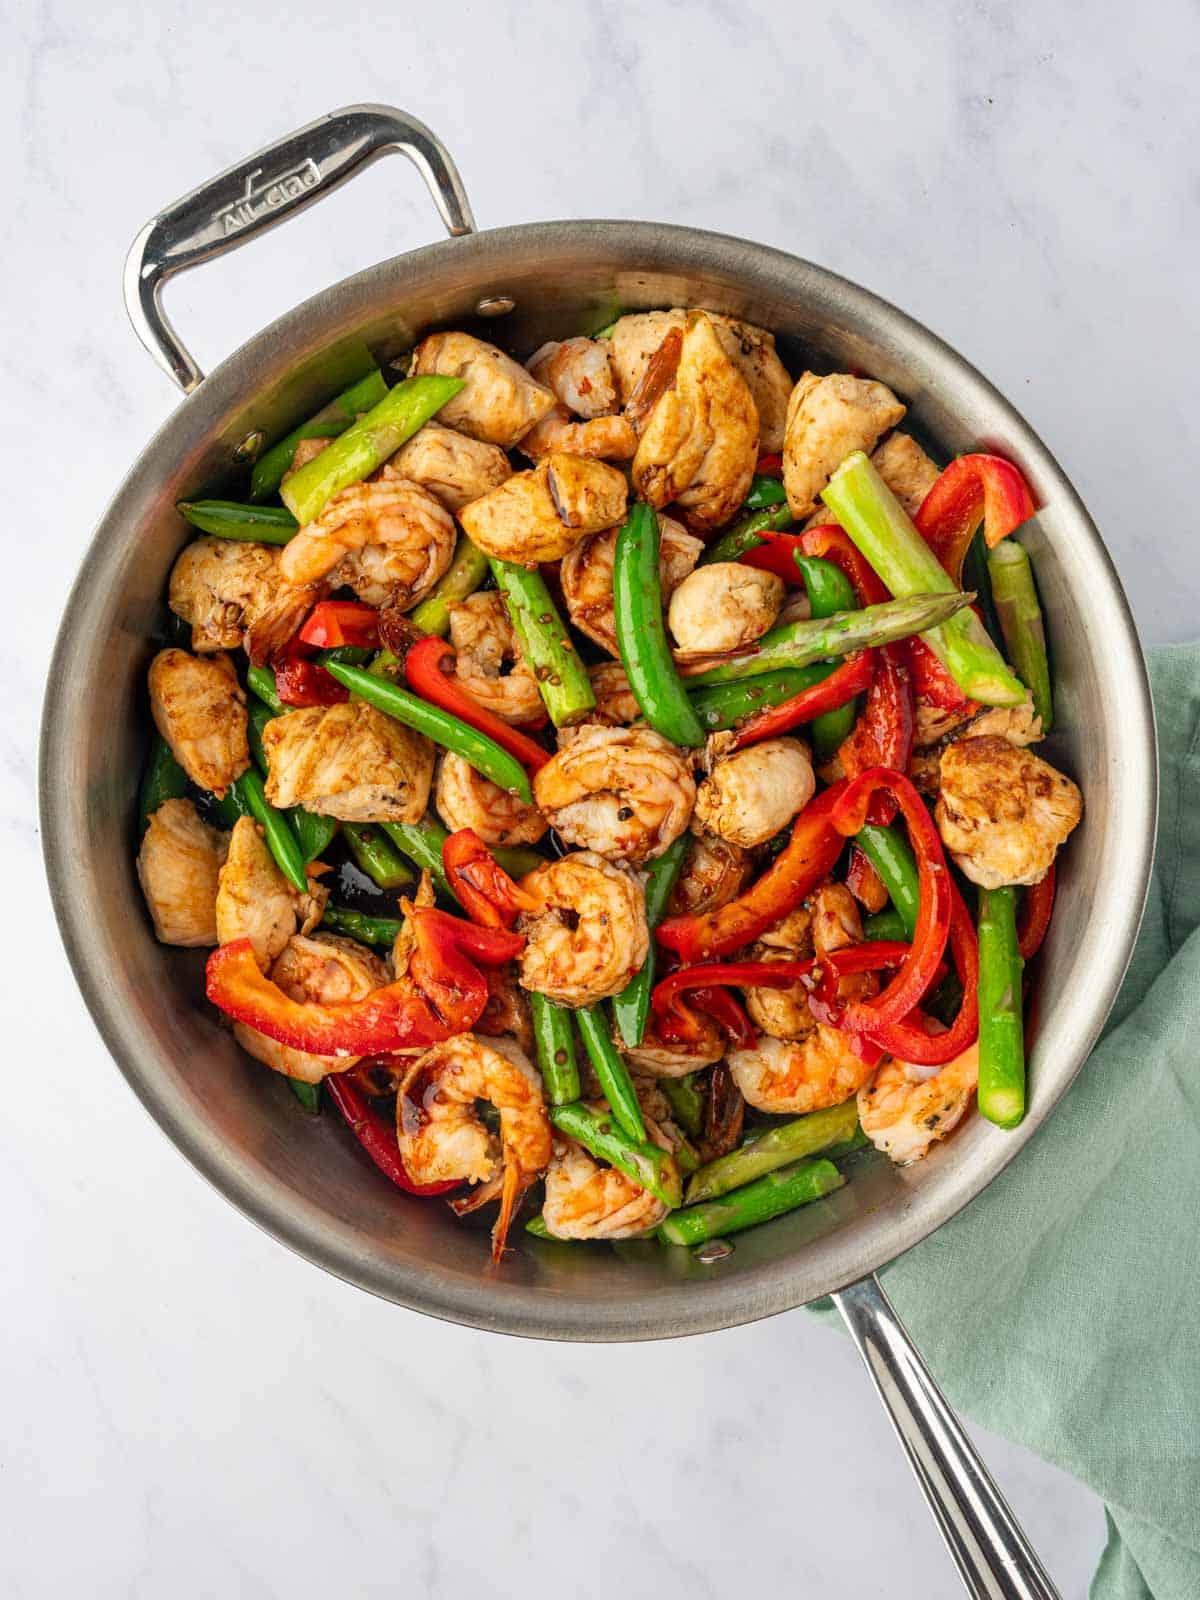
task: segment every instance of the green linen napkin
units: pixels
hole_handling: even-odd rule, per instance
[[[1011,1166],[963,1212],[883,1272],[886,1288],[940,1384],[963,1413],[1027,1446],[1088,1484],[1106,1502],[1109,1538],[1090,1591],[1094,1600],[1200,1600],[1200,844],[1200,646],[1169,646],[1150,651],[1149,664],[1160,739],[1161,804],[1155,872],[1134,959],[1101,1041],[1054,1115]]]

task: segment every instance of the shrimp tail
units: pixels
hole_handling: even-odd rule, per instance
[[[499,1213],[492,1231],[492,1248],[491,1259],[494,1264],[499,1264],[505,1252],[507,1235],[514,1215],[528,1184],[517,1164],[510,1160],[505,1163]]]

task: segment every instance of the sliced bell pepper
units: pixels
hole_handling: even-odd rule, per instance
[[[325,600],[316,605],[299,633],[300,641],[316,648],[335,648],[346,646],[374,649],[379,647],[379,613],[375,608],[360,602],[337,600]]]
[[[537,902],[521,890],[497,862],[478,835],[471,828],[462,828],[451,834],[442,846],[442,861],[449,885],[470,919],[484,928],[510,928],[522,912],[537,910]]]
[[[275,691],[280,702],[286,707],[301,708],[339,704],[349,700],[349,692],[315,661],[290,655],[275,667]]]
[[[778,453],[766,453],[759,458],[756,469],[757,475],[762,476],[780,477],[782,473],[782,456]]]
[[[1056,867],[1053,862],[1042,880],[1025,889],[1018,926],[1018,951],[1023,961],[1028,962],[1038,952],[1046,936],[1054,905],[1056,882]]]
[[[891,598],[889,591],[842,527],[833,521],[809,528],[800,535],[800,547],[803,554],[830,561],[843,571],[853,586],[860,605],[864,606],[881,603]]]
[[[938,709],[962,712],[967,715],[978,708],[976,702],[969,700],[936,655],[920,637],[914,635],[903,644],[915,699]]]
[[[870,913],[879,913],[890,903],[889,892],[874,866],[859,845],[855,844],[851,850],[846,876],[846,886],[857,901]]]
[[[927,1030],[925,1014],[916,1008],[903,1020],[880,1024],[865,1036],[897,1058],[918,1065],[941,1065],[953,1059],[975,1042],[979,1032],[978,982],[979,978],[978,940],[974,924],[960,893],[947,872],[950,903],[949,944],[962,990],[960,1009],[948,1030],[935,1033]],[[935,970],[931,988],[939,981]]]
[[[853,699],[870,685],[875,669],[875,652],[869,649],[849,656],[824,679],[774,706],[755,713],[738,731],[732,748],[739,749],[763,739],[774,738],[835,709]]]
[[[795,552],[802,553],[801,536],[796,534],[759,529],[762,542],[740,552],[736,558],[739,563],[777,575],[789,589],[802,587],[802,580],[794,559]]]
[[[876,670],[867,691],[864,706],[849,736],[838,749],[837,758],[845,775],[851,779],[872,768],[883,768],[903,772],[907,770],[911,756],[914,731],[914,711],[911,687],[902,647],[892,645],[879,649]],[[884,788],[876,793],[866,820],[878,824],[890,823],[896,808],[894,798]]]
[[[324,1080],[331,1099],[359,1143],[378,1169],[404,1192],[415,1196],[432,1197],[444,1194],[461,1186],[458,1180],[428,1184],[417,1184],[410,1178],[401,1158],[393,1124],[386,1121],[368,1103],[346,1074],[331,1074]]]
[[[941,474],[927,494],[914,518],[914,524],[954,582],[961,587],[962,566],[973,536],[982,521],[985,541],[990,550],[1036,512],[1036,506],[1024,477],[1014,465],[1000,457],[986,454],[971,454],[958,457]]]
[[[421,640],[408,650],[405,660],[405,678],[412,692],[489,737],[530,771],[536,771],[550,760],[550,753],[526,735],[503,721],[468,695],[454,679],[447,675],[444,667],[456,659],[454,648],[445,640],[432,635]]]
[[[706,986],[693,991],[692,1004],[714,1021],[725,1033],[732,1048],[752,1048],[756,1037],[755,1030],[743,1006],[727,988]],[[668,1032],[659,1035],[670,1043],[672,1035]]]

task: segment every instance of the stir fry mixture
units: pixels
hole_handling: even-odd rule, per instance
[[[309,1112],[331,1103],[383,1175],[411,1196],[442,1197],[460,1215],[494,1202],[493,1255],[499,1260],[519,1206],[542,1238],[702,1244],[820,1199],[846,1182],[845,1157],[868,1143],[901,1165],[923,1159],[975,1106],[1005,1129],[1025,1114],[1024,975],[1052,916],[1056,853],[1081,818],[1080,790],[1034,750],[1052,724],[1051,680],[1028,553],[1012,535],[1036,509],[1021,472],[993,454],[966,454],[942,469],[902,427],[906,406],[884,383],[852,373],[789,375],[768,332],[713,312],[679,309],[624,315],[599,335],[546,344],[523,364],[465,332],[436,332],[415,347],[406,377],[373,371],[259,459],[243,502],[191,501],[178,508],[199,535],[181,551],[168,583],[172,633],[148,668],[155,738],[143,784],[138,874],[159,940],[207,949],[207,993],[249,1056],[287,1078]]]

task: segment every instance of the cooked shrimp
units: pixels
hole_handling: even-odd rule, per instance
[[[519,723],[535,719],[542,711],[542,701],[536,678],[521,652],[504,598],[497,590],[478,592],[449,608],[449,637],[458,655],[454,673],[466,694],[506,722]]]
[[[1079,822],[1082,812],[1082,796],[1073,781],[1033,753],[995,735],[955,741],[941,756],[940,791],[934,815],[943,841],[958,866],[970,880],[985,888],[1038,883],[1052,864],[1058,849]]]
[[[872,451],[879,438],[902,418],[906,409],[888,387],[878,381],[837,373],[823,377],[806,371],[796,385],[789,401],[783,459],[783,480],[793,518],[805,518],[815,509],[819,496],[835,469],[854,450]]]
[[[535,469],[519,473],[461,511],[462,526],[474,543],[488,555],[529,565],[561,558],[586,535],[620,524],[624,517],[629,489],[623,473],[599,461],[565,452],[554,452],[544,458]]]
[[[470,827],[488,846],[534,844],[545,835],[548,823],[536,806],[530,805],[487,779],[458,754],[447,751],[439,758],[435,792],[435,806],[442,820],[451,832]]]
[[[630,687],[623,667],[618,661],[599,663],[587,669],[596,703],[589,716],[593,721],[608,726],[625,726],[636,721],[642,714]]]
[[[188,777],[195,784],[220,798],[250,763],[247,735],[246,695],[240,685],[231,659],[224,652],[197,658],[178,648],[160,650],[149,667],[148,682],[151,709],[155,725]]]
[[[771,838],[807,805],[816,789],[808,747],[792,737],[766,740],[715,760],[709,775],[698,788],[695,808],[697,821],[706,829],[743,848],[751,848]]]
[[[530,459],[536,461],[553,452],[566,452],[605,461],[626,461],[633,459],[637,446],[637,436],[631,423],[623,416],[607,416],[585,421],[573,420],[563,406],[557,406],[520,441],[519,449]]]
[[[533,1053],[535,1046],[530,1007],[527,995],[520,985],[513,964],[502,967],[490,967],[486,969],[488,997],[484,1010],[475,1025],[476,1031],[489,1037],[511,1038],[526,1054]]]
[[[465,387],[439,410],[439,421],[473,438],[508,450],[556,404],[553,392],[533,379],[527,371],[497,348],[462,332],[445,332],[428,336],[415,348],[411,370],[413,375],[435,373],[464,379]]]
[[[539,1075],[519,1047],[505,1039],[488,1043],[466,1032],[433,1047],[414,1061],[401,1083],[397,1099],[397,1136],[403,1163],[417,1184],[459,1180],[487,1186],[502,1175],[501,1208],[493,1230],[493,1260],[502,1256],[508,1228],[522,1193],[547,1169],[551,1156],[552,1134]],[[500,1120],[499,1134],[491,1132],[479,1118],[476,1102],[484,1100],[497,1108]]]
[[[590,1153],[572,1141],[555,1136],[551,1161],[546,1173],[542,1217],[551,1236],[562,1239],[589,1240],[617,1240],[643,1235],[657,1226],[668,1214],[668,1206],[620,1170],[602,1165]],[[672,1155],[679,1145],[657,1121],[644,1112],[647,1139]],[[604,1101],[594,1108],[604,1111]]]
[[[921,1067],[895,1059],[884,1061],[870,1082],[859,1089],[857,1102],[861,1127],[876,1148],[886,1153],[897,1165],[906,1166],[924,1157],[933,1143],[944,1138],[956,1127],[971,1104],[978,1084],[978,1043],[938,1068]]]
[[[259,662],[278,652],[299,628],[317,595],[317,585],[294,589],[281,581],[279,570],[281,551],[273,546],[202,537],[184,547],[171,573],[168,595],[169,608],[192,626],[192,650],[197,653],[236,649],[244,644],[253,661]]]
[[[432,779],[435,752],[429,740],[363,702],[355,701],[331,706],[297,709],[267,722],[262,736],[270,767],[265,792],[271,804],[284,809],[299,804],[311,811],[349,821],[392,821],[410,823],[420,821],[426,810]]]
[[[644,499],[657,508],[676,500],[688,513],[690,522],[700,531],[720,527],[742,503],[754,472],[758,448],[758,420],[754,402],[744,379],[725,352],[710,320],[702,311],[688,314],[674,377],[655,402],[642,432],[632,470],[634,482]]]
[[[387,463],[396,473],[430,492],[450,510],[457,513],[462,507],[503,483],[513,472],[506,453],[496,445],[479,440],[432,420],[423,426]]]
[[[638,878],[589,851],[579,851],[535,869],[521,880],[521,887],[538,901],[538,911],[521,916],[517,929],[526,936],[526,947],[519,961],[522,986],[563,1004],[574,1006],[590,1004],[618,993],[641,967],[650,945],[642,886]]]
[[[219,872],[215,904],[216,941],[223,945],[248,937],[259,965],[265,973],[297,931],[306,935],[320,922],[329,892],[318,880],[322,867],[310,865],[308,891],[304,896],[288,882],[275,862],[258,825],[249,817],[240,817],[230,836],[227,856]]]
[[[542,346],[525,365],[534,378],[554,391],[557,403],[521,440],[519,448],[534,461],[553,451],[565,451],[606,460],[631,460],[637,447],[637,436],[629,420],[615,414],[617,399],[606,343],[581,337]]]
[[[613,569],[618,528],[613,528],[580,541],[563,557],[560,573],[563,592],[572,624],[616,657],[618,653],[613,608]],[[660,550],[659,565],[662,593],[665,601],[695,567],[704,547],[702,541],[691,535],[673,519],[659,512]]]
[[[814,952],[819,958],[863,941],[862,919],[856,902],[845,885],[826,881],[813,895],[809,908],[800,908],[764,934],[751,951],[751,959],[764,961],[802,959]],[[799,982],[785,989],[747,988],[744,993],[747,1011],[758,1028],[765,1034],[788,1041],[805,1041],[817,1026],[808,1004],[808,990]],[[844,977],[837,985],[838,995],[843,999],[874,994],[878,984],[871,974]]]
[[[215,907],[219,871],[228,849],[228,836],[204,823],[190,800],[177,798],[164,801],[151,816],[137,856],[137,873],[159,942],[186,947],[214,946],[217,942]]]
[[[678,646],[684,651],[707,652],[730,651],[757,639],[775,624],[784,598],[784,584],[777,575],[734,562],[715,562],[696,567],[679,585],[669,599],[668,624]]]
[[[688,1042],[665,1042],[659,1035],[653,1014],[648,1018],[641,1043],[636,1046],[625,1046],[618,1033],[618,1042],[627,1058],[642,1072],[654,1078],[678,1078],[713,1065],[725,1056],[725,1033],[698,1009],[694,1013],[700,1025],[698,1038]]]
[[[856,1093],[873,1071],[850,1048],[850,1036],[834,1028],[818,1025],[801,1041],[787,1041],[767,1035],[760,1036],[752,1049],[730,1051],[726,1059],[729,1068],[748,1105],[771,1113],[799,1115],[841,1103]]]
[[[750,858],[741,847],[705,830],[694,819],[688,851],[668,904],[668,916],[696,915],[719,908],[737,897],[747,882],[752,866]]]
[[[644,724],[627,729],[592,725],[576,728],[569,743],[533,776],[533,794],[540,811],[566,842],[631,865],[658,857],[686,829],[697,796],[688,758],[667,740]]]
[[[435,496],[386,465],[373,479],[348,486],[334,494],[317,517],[299,530],[282,551],[279,571],[286,582],[296,586],[325,579],[350,585],[363,601],[376,606],[389,605],[406,608],[418,602],[444,573],[452,558],[457,535],[453,516]]]
[[[383,961],[365,946],[345,937],[319,933],[311,937],[301,935],[290,937],[269,972],[273,982],[295,1001],[329,1004],[358,1000],[392,981]],[[284,1075],[310,1083],[319,1083],[328,1073],[349,1070],[362,1058],[354,1056],[322,1057],[283,1046],[253,1028],[238,1022],[234,1027],[235,1038],[252,1057]]]

